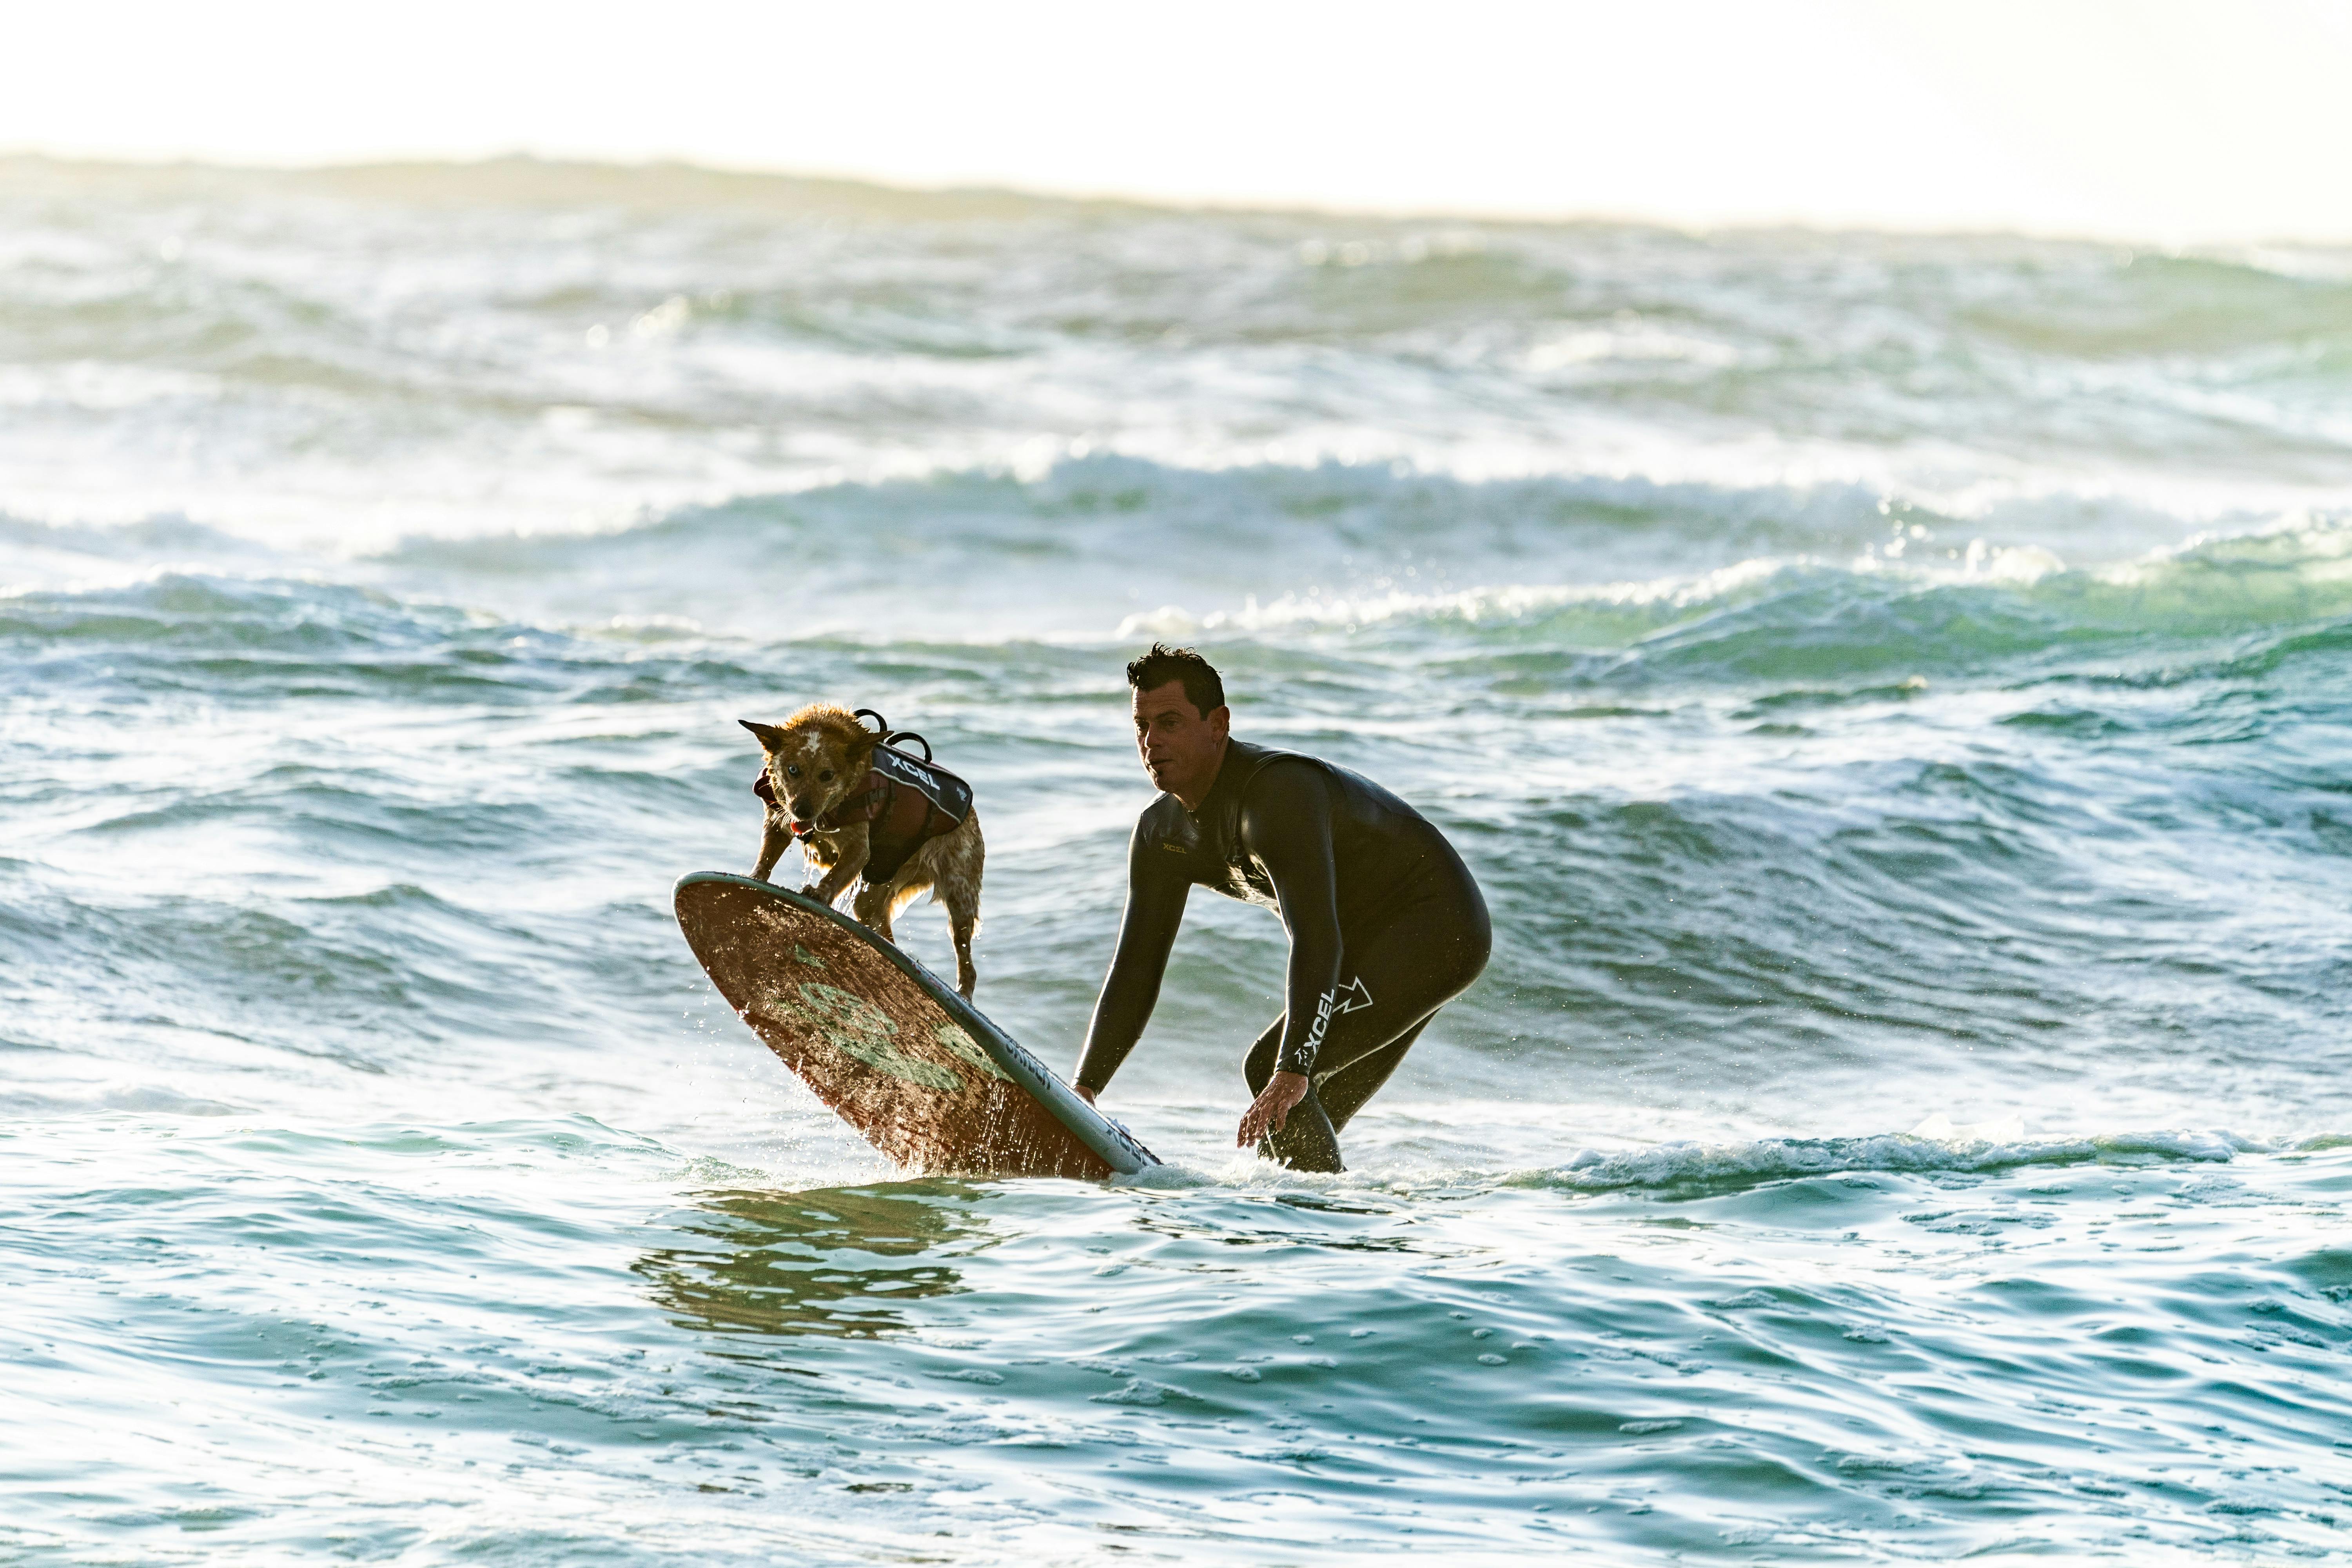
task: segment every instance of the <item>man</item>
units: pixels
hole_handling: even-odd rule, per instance
[[[1435,827],[1381,785],[1321,760],[1232,740],[1221,676],[1197,651],[1157,645],[1128,667],[1138,745],[1146,772],[1163,793],[1143,812],[1130,842],[1128,899],[1115,956],[1093,1016],[1075,1088],[1091,1104],[1138,1040],[1154,1006],[1190,887],[1196,884],[1276,909],[1291,939],[1284,1012],[1251,1047],[1244,1071],[1255,1099],[1241,1121],[1236,1141],[1297,1170],[1341,1171],[1337,1133],[1392,1073],[1433,1014],[1475,979],[1488,958],[1492,936],[1484,899],[1465,864]]]

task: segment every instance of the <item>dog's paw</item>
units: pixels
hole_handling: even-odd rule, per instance
[[[816,882],[810,882],[803,885],[799,890],[800,897],[821,900],[821,885]]]

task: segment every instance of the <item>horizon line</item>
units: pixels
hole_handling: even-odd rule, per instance
[[[1002,183],[918,183],[856,173],[826,172],[661,155],[635,159],[544,153],[521,147],[468,156],[418,154],[309,161],[64,153],[39,146],[0,146],[0,165],[45,164],[62,172],[198,173],[265,178],[434,173],[469,174],[523,167],[562,172],[645,176],[667,173],[926,201],[971,201],[1212,216],[1254,216],[1385,223],[1458,223],[1483,226],[1645,228],[1693,236],[1790,233],[1897,238],[2013,239],[2117,247],[2157,254],[2269,248],[2328,249],[2352,246],[2352,237],[2239,237],[2172,239],[2126,232],[1969,223],[1924,223],[1798,216],[1714,218],[1638,212],[1514,210],[1403,205],[1391,206],[1242,198],[1181,198],[1120,191],[1066,189]]]

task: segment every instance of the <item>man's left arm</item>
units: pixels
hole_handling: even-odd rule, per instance
[[[1284,1027],[1276,1059],[1276,1072],[1244,1115],[1237,1135],[1237,1146],[1253,1147],[1269,1131],[1282,1129],[1290,1110],[1305,1097],[1336,999],[1343,954],[1339,917],[1330,791],[1319,769],[1296,762],[1270,765],[1253,783],[1240,820],[1244,847],[1266,868],[1290,941]]]

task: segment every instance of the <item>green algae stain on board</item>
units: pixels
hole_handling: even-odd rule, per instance
[[[802,1001],[798,1007],[780,999],[776,1005],[797,1016],[831,1047],[883,1073],[923,1088],[950,1092],[962,1090],[963,1079],[947,1068],[900,1051],[893,1040],[899,1027],[885,1012],[862,998],[833,985],[804,983],[794,988]]]

